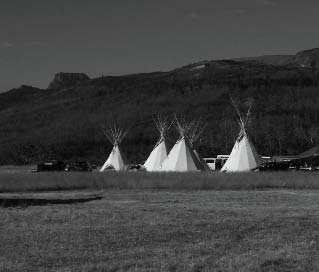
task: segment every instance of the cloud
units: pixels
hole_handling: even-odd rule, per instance
[[[16,43],[14,44],[10,42],[6,41],[7,42],[0,42],[0,50],[8,49],[13,48],[17,49],[27,47],[38,47],[46,45],[47,43],[40,41],[27,41],[19,43]]]
[[[244,9],[236,9],[232,11],[234,14],[240,14],[238,15],[244,14],[248,11]]]
[[[190,18],[195,19],[199,17],[198,13],[193,11],[194,12],[192,12],[189,14]]]
[[[24,45],[29,46],[39,46],[46,45],[46,43],[41,41],[27,41],[29,42],[25,42]]]
[[[14,47],[14,45],[12,43],[8,42],[4,42],[0,43],[0,49],[6,49]]]
[[[276,6],[277,3],[275,1],[269,0],[256,0],[256,3],[261,5],[268,6]]]

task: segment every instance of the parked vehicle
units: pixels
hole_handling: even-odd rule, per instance
[[[215,163],[215,170],[221,170],[224,164],[225,164],[229,157],[229,155],[217,155],[217,157]]]
[[[132,172],[137,171],[146,171],[146,169],[143,164],[138,164],[134,165],[130,165],[128,168],[129,171],[134,171]]]
[[[77,161],[69,163],[65,166],[65,171],[84,171],[91,172],[93,168],[92,167],[90,163],[86,161]]]
[[[205,162],[208,166],[210,169],[211,170],[216,170],[215,167],[216,162],[216,158],[203,158]]]
[[[259,169],[261,170],[259,171],[286,171],[290,169],[290,163],[288,162],[283,161],[279,162],[270,161],[262,164]]]
[[[66,164],[62,161],[55,160],[51,160],[43,163],[39,163],[37,166],[37,167],[36,171],[40,172],[41,171],[64,171],[66,166]]]

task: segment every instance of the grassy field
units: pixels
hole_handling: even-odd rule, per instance
[[[95,189],[93,190],[108,189],[149,189],[186,190],[248,190],[276,188],[295,189],[319,189],[319,172],[257,172],[229,174],[231,173],[209,172],[175,173],[121,172],[114,172],[103,173],[95,172],[91,173],[71,172],[40,172],[36,173],[30,172],[25,168],[9,167],[4,168],[0,168],[0,192],[33,191],[62,190]]]
[[[319,271],[319,191],[302,190],[228,191],[203,191],[133,190],[105,190],[103,199],[79,204],[65,205],[31,206],[27,208],[0,208],[0,271],[246,271]]]

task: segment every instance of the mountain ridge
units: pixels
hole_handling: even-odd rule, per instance
[[[103,135],[101,126],[115,122],[129,129],[129,133],[123,144],[123,150],[132,162],[142,162],[153,148],[158,136],[152,120],[155,113],[171,117],[175,114],[183,114],[187,119],[202,118],[208,125],[197,147],[202,156],[210,156],[229,153],[239,130],[235,120],[232,107],[229,102],[229,94],[242,101],[242,110],[245,111],[245,100],[254,101],[253,119],[249,129],[250,136],[260,154],[268,155],[281,154],[298,154],[315,144],[319,143],[319,101],[318,97],[319,73],[316,65],[305,66],[316,60],[317,50],[307,50],[294,57],[299,61],[292,64],[278,65],[269,64],[252,59],[203,61],[177,68],[171,71],[91,78],[81,75],[80,79],[74,74],[76,80],[63,80],[64,76],[60,74],[59,87],[44,89],[22,86],[0,94],[0,163],[34,163],[48,158],[71,159],[89,159],[100,165],[106,159],[111,147]],[[170,147],[175,142],[177,135],[172,128],[168,139]]]
[[[314,49],[305,50],[298,52],[294,55],[265,55],[261,56],[253,57],[236,58],[235,60],[241,61],[245,61],[247,60],[260,62],[265,64],[276,65],[286,65],[307,68],[314,68],[318,69],[319,67],[319,48],[312,48]]]
[[[72,87],[83,84],[88,81],[100,78],[114,78],[135,77],[157,75],[161,75],[178,71],[188,68],[190,69],[202,65],[208,65],[209,63],[225,61],[248,62],[254,61],[258,63],[277,66],[285,66],[307,68],[312,68],[319,69],[319,47],[311,49],[300,51],[293,55],[286,54],[282,55],[264,55],[252,57],[245,57],[226,59],[208,60],[204,60],[172,69],[168,71],[158,71],[143,73],[135,73],[123,75],[113,76],[106,76],[94,78],[90,78],[89,76],[84,73],[63,72],[59,72],[55,74],[53,79],[49,84],[47,89],[61,89],[65,88]],[[3,92],[20,89],[28,85],[23,85],[20,87],[11,89]],[[33,86],[28,86],[32,88],[41,89]]]

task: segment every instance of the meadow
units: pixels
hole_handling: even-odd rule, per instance
[[[105,190],[103,199],[80,204],[68,205],[29,206],[28,208],[0,208],[1,217],[0,224],[0,271],[246,271],[319,271],[319,191],[298,190],[236,191],[190,191],[148,190]]]
[[[0,192],[48,191],[90,189],[98,190],[111,189],[155,189],[178,190],[249,190],[278,188],[285,189],[319,189],[319,172],[305,172],[301,171],[283,172],[260,172],[238,173],[202,172],[176,173],[125,172],[109,172],[101,173],[97,171],[91,173],[79,172],[31,172],[25,167],[2,167],[0,170]]]
[[[319,190],[317,173],[294,172],[230,174],[216,173],[161,174],[139,173],[33,173],[20,169],[9,168],[0,170],[0,197],[11,192],[32,195],[42,194],[63,195],[85,194],[95,191],[103,198],[81,203],[63,204],[35,205],[16,207],[0,207],[0,271],[257,271],[319,271]]]

